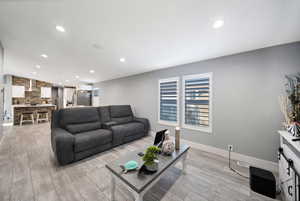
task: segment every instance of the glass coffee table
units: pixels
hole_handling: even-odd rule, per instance
[[[124,173],[120,166],[131,160],[137,161],[140,168],[143,163],[142,158],[138,154],[138,153],[147,149],[141,150],[131,152],[108,164],[106,164],[106,168],[108,169],[111,174],[111,201],[115,201],[115,194],[116,182],[120,182],[122,184],[131,192],[132,192],[135,198],[135,201],[143,201],[143,196],[160,178],[170,167],[174,166],[177,162],[182,161],[182,171],[185,175],[186,160],[188,152],[190,146],[182,144],[179,150],[175,150],[172,155],[168,156],[162,154],[158,155],[159,165],[158,171],[153,174],[149,175],[145,174],[139,174],[138,171],[133,171]]]

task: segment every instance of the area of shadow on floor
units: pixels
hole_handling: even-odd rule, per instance
[[[157,183],[153,185],[151,189],[144,195],[144,201],[158,201],[163,199],[167,193],[181,176],[182,176],[182,170],[174,166],[172,167],[170,167],[163,175]]]

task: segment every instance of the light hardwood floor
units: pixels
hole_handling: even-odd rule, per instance
[[[49,124],[45,123],[44,124],[9,127],[4,128],[5,136],[0,147],[0,201],[101,201],[109,201],[110,176],[105,168],[105,163],[116,159],[126,153],[151,144],[154,140],[150,137],[146,137],[142,139],[99,154],[81,161],[62,167],[58,166],[53,156],[50,143],[50,131]],[[152,201],[156,200],[169,201],[258,201],[273,200],[264,196],[251,192],[249,188],[248,179],[242,178],[227,170],[227,159],[195,149],[191,149],[188,156],[187,163],[187,175],[181,175],[180,164],[176,167],[170,169],[162,178],[144,197],[144,201]],[[119,201],[132,201],[133,197],[123,186],[117,185],[116,198]],[[240,171],[247,173],[246,169]]]

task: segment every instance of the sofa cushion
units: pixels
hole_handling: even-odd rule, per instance
[[[76,124],[92,122],[100,122],[99,115],[99,114],[96,108],[90,107],[84,107],[82,108],[70,108],[61,110],[61,125],[64,129],[69,124]]]
[[[89,131],[96,130],[101,128],[101,123],[99,122],[91,122],[89,123],[74,124],[70,124],[66,125],[66,131],[67,129],[70,133],[75,134]]]
[[[122,124],[129,123],[133,121],[133,117],[129,116],[125,117],[113,118],[111,118],[112,121],[117,123],[118,124]]]
[[[110,121],[110,113],[109,106],[102,106],[97,108],[100,116],[100,119],[102,123]]]
[[[110,106],[110,109],[111,121],[114,121],[118,123],[119,124],[127,123],[133,121],[133,114],[130,105],[113,105],[115,106]]]
[[[75,137],[75,144],[74,148],[75,152],[79,152],[83,151],[112,142],[112,133],[110,130],[102,129],[97,129],[99,130],[95,130],[81,133],[74,135]]]
[[[144,136],[146,135],[142,133],[139,133],[139,134],[127,136],[124,137],[123,142],[126,143],[130,142],[143,137]]]
[[[110,113],[111,117],[115,118],[120,117],[133,116],[132,109],[131,111],[131,106],[129,105],[112,105],[114,106],[110,106]]]
[[[129,123],[113,126],[112,127],[113,132],[117,134],[119,133],[123,133],[121,134],[126,137],[127,136],[135,135],[139,133],[143,133],[144,131],[144,125],[142,123],[136,122],[133,122]]]

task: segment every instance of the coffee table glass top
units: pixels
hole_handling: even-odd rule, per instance
[[[143,174],[138,174],[138,170],[136,171],[131,171],[124,174],[120,166],[131,160],[135,160],[139,165],[139,169],[143,164],[142,157],[138,156],[139,151],[140,152],[144,152],[146,149],[134,151],[129,153],[110,163],[106,164],[106,166],[110,172],[120,179],[133,189],[135,191],[139,193],[142,191],[153,181],[169,167],[179,160],[180,160],[181,156],[187,152],[190,147],[187,145],[182,144],[180,147],[180,150],[175,150],[170,157],[162,154],[158,155],[159,164],[158,165],[159,167],[157,172],[153,174],[149,175]]]

